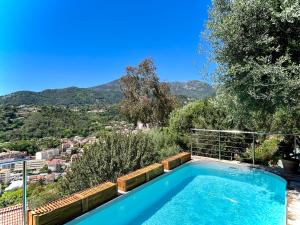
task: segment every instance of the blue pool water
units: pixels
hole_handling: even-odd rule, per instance
[[[148,225],[183,225],[185,224],[196,225],[285,225],[286,211],[286,200],[285,195],[286,185],[286,181],[276,175],[256,169],[250,169],[246,167],[229,165],[224,163],[201,162],[199,163],[189,163],[142,186],[129,193],[114,200],[68,223],[68,225],[89,225],[93,224],[110,225],[135,225],[139,224]]]

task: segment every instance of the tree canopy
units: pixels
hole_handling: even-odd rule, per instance
[[[121,112],[126,115],[129,120],[135,123],[139,121],[144,123],[161,124],[165,123],[170,113],[174,108],[176,104],[175,96],[171,94],[169,86],[165,83],[160,82],[156,72],[156,68],[152,60],[148,59],[144,59],[137,67],[128,66],[126,70],[126,75],[121,78],[121,88],[124,95],[124,98],[121,104]]]
[[[300,105],[300,6],[299,1],[293,0],[214,0],[207,25],[207,34],[214,50],[214,58],[218,64],[218,75],[217,80],[221,87],[220,90],[229,96],[228,100],[233,101],[238,105],[239,110],[244,109],[244,115],[249,116],[251,111],[261,112],[262,118],[267,114],[273,114],[278,109],[284,108],[288,110]]]

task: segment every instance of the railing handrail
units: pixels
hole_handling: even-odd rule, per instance
[[[278,133],[273,132],[269,132],[259,131],[255,132],[251,131],[232,130],[222,130],[208,129],[192,128],[189,130],[194,131],[202,131],[215,132],[228,133],[245,134],[250,134],[271,135],[300,135],[300,133],[288,133],[276,132]]]
[[[256,141],[259,136],[276,136],[274,135],[291,136],[294,140],[294,156],[298,148],[299,148],[299,144],[297,140],[299,140],[299,134],[294,133],[294,134],[275,133],[267,132],[258,132],[235,130],[225,130],[207,129],[193,128],[190,129],[191,133],[191,153],[198,152],[197,154],[203,154],[213,156],[218,156],[219,159],[222,159],[222,153],[225,158],[230,157],[232,161],[232,156],[227,156],[229,154],[236,154],[236,149],[240,150],[239,156],[241,156],[243,150],[252,149],[252,163],[255,164],[256,150],[257,145]],[[232,136],[232,137],[236,138],[242,135],[244,140],[248,140],[247,142],[249,146],[235,146],[230,143],[239,143],[235,140],[231,141],[228,141],[224,138]],[[195,144],[192,143],[193,139],[197,140]],[[199,145],[199,141],[203,141],[205,142]],[[230,147],[230,150],[226,149]],[[196,151],[193,150],[194,147]],[[226,148],[224,151],[224,147]]]

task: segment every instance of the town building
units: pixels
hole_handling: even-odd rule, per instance
[[[62,172],[57,170],[59,170],[61,169],[59,168],[64,169],[65,166],[64,165],[66,161],[61,159],[53,159],[49,161],[47,161],[48,169],[52,171],[53,172]]]
[[[50,150],[46,150],[38,152],[37,152],[35,156],[37,160],[49,160],[60,154],[60,150],[58,149],[48,149]]]
[[[45,160],[29,160],[27,161],[26,162],[27,167],[27,171],[31,172],[34,171],[38,171],[40,170],[45,166],[46,162]],[[21,162],[17,163],[15,163],[15,166],[14,171],[22,171],[23,169],[23,163]]]
[[[10,182],[10,170],[8,169],[1,169],[0,172],[0,183],[7,184]]]

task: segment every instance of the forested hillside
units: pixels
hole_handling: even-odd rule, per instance
[[[88,88],[81,88],[73,87],[62,89],[55,89],[47,90],[40,92],[23,91],[17,92],[4,96],[0,97],[0,104],[19,106],[22,105],[57,105],[74,106],[97,105],[101,106],[114,104],[120,102],[122,98],[122,94],[120,87],[119,80],[116,80],[99,86]],[[208,84],[204,83],[200,81],[191,81],[187,82],[172,82],[168,83],[171,89],[171,93],[178,95],[181,99],[188,100],[202,99],[208,96],[213,96],[215,92],[213,88]]]

